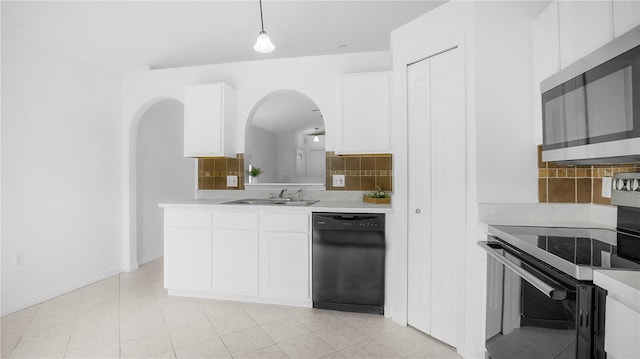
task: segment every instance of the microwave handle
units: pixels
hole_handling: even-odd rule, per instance
[[[508,268],[540,291],[552,300],[564,300],[567,296],[566,290],[554,287],[541,280],[504,256],[494,249],[487,245],[487,242],[478,242],[478,245],[484,249],[488,254]]]

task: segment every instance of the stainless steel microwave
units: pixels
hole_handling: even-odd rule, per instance
[[[543,131],[543,161],[578,164],[595,164],[636,162],[640,161],[640,26],[638,26],[552,76],[541,83]]]

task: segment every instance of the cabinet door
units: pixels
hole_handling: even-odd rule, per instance
[[[388,72],[347,75],[341,76],[338,80],[338,108],[339,132],[336,153],[390,153],[390,113],[389,100],[390,77]]]
[[[261,295],[286,298],[301,299],[310,299],[309,280],[309,233],[264,232],[261,236],[260,250],[261,254],[260,267],[260,287]]]
[[[617,37],[621,35],[635,27],[640,25],[640,1],[635,0],[631,1],[619,0],[613,0],[613,5],[614,37]]]
[[[184,147],[184,157],[201,157],[216,156],[235,157],[235,97],[234,90],[224,83],[214,83],[185,87]]]
[[[610,358],[640,358],[640,341],[637,339],[640,338],[640,314],[614,299],[607,296],[606,302],[605,329],[605,350]]]
[[[610,41],[613,37],[612,30],[612,6],[611,1],[558,1],[559,11],[560,54],[561,64],[563,68],[571,64]]]
[[[230,230],[219,230],[215,229],[213,236],[213,289],[215,292],[246,295],[254,295],[258,294],[258,231]]]
[[[212,263],[211,252],[211,228],[165,228],[164,233],[164,266],[165,270],[164,277],[165,288],[170,289],[196,290],[211,291],[211,267]]]

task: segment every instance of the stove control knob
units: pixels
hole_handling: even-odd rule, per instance
[[[636,178],[632,178],[634,179],[630,179],[629,182],[631,183],[630,188],[631,186],[631,191],[640,191],[640,179]]]
[[[626,184],[626,180],[622,178],[617,178],[614,184],[614,187],[615,189],[620,191],[624,190]]]

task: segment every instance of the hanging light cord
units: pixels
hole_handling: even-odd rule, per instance
[[[269,53],[273,51],[275,47],[271,41],[270,37],[264,29],[263,13],[262,8],[262,0],[259,1],[260,6],[260,10],[261,30],[257,38],[256,43],[253,48],[256,52],[263,53]]]
[[[259,0],[260,8],[261,25],[262,32],[264,32],[263,15],[262,7],[262,3],[261,0]]]

